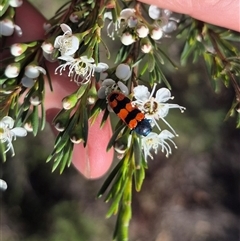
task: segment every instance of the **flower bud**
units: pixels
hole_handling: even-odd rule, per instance
[[[33,106],[37,106],[37,105],[41,104],[42,101],[39,95],[34,95],[36,96],[31,96],[30,98],[30,102]]]
[[[125,45],[127,46],[130,45],[135,42],[135,39],[131,33],[127,32],[126,32],[122,34],[121,38],[121,42]]]
[[[23,1],[21,0],[9,0],[9,5],[13,7],[20,7],[23,3]]]
[[[53,26],[49,23],[45,22],[43,25],[43,29],[46,31],[47,31]]]
[[[28,132],[32,132],[33,131],[33,127],[31,123],[32,122],[26,122],[24,125],[24,127]]]
[[[149,35],[149,31],[148,27],[147,27],[144,25],[139,25],[137,29],[136,30],[137,34],[139,38],[143,38],[147,37],[148,33]]]
[[[14,30],[14,24],[12,20],[10,19],[2,19],[4,20],[0,21],[0,35],[7,36],[11,36],[13,34]]]
[[[10,78],[12,79],[8,79],[5,81],[4,82],[1,87],[3,88],[0,88],[0,92],[2,93],[9,94],[13,92],[14,90],[14,85],[15,87],[17,82],[15,78]]]
[[[143,53],[150,53],[152,49],[152,46],[150,42],[146,43],[144,43],[141,45],[141,49]]]
[[[203,40],[203,39],[202,35],[198,34],[196,37],[196,39],[198,42],[202,42]]]
[[[80,142],[84,141],[83,136],[83,130],[81,125],[79,124],[81,123],[77,123],[73,128],[70,135],[70,139],[72,143],[77,144],[82,143]]]
[[[77,13],[78,12],[73,12],[69,17],[70,21],[73,23],[77,23],[79,21],[79,17]]]
[[[96,87],[97,86],[93,85],[92,86],[88,92],[88,94],[87,101],[89,105],[91,105],[95,103],[97,99],[97,92]]]
[[[79,137],[72,135],[74,136],[70,137],[71,142],[75,144],[79,144],[84,140],[81,138],[77,138]]]
[[[159,27],[157,27],[151,31],[151,35],[150,35],[152,39],[157,40],[161,39],[162,38],[164,34],[161,28]]]
[[[61,110],[56,116],[53,121],[54,125],[57,130],[61,132],[65,130],[65,129],[68,125],[68,124],[70,117],[71,110]]]
[[[11,78],[15,78],[19,75],[20,71],[20,64],[18,63],[11,63],[13,64],[9,64],[6,68],[4,73],[6,77]]]
[[[133,16],[129,17],[129,19],[127,21],[128,27],[133,28],[135,28],[137,26],[138,20],[135,16]]]
[[[26,51],[27,47],[27,44],[21,43],[18,43],[11,45],[10,50],[11,54],[16,57],[19,56]]]
[[[29,78],[34,79],[38,77],[39,77],[39,76],[41,73],[45,75],[46,75],[46,70],[40,66],[37,66],[33,63],[30,64],[25,67],[25,75]]]
[[[46,53],[49,54],[53,53],[54,47],[52,43],[50,42],[48,42],[44,41],[41,46],[42,50]]]
[[[51,42],[43,42],[41,46],[41,47],[43,51],[43,56],[46,57],[44,58],[50,62],[54,62],[57,61],[57,57],[58,53],[57,48],[56,50]],[[55,49],[55,53],[54,51]]]
[[[68,110],[74,107],[77,103],[78,99],[76,93],[74,93],[70,95],[65,97],[62,101],[63,108],[66,110]]]

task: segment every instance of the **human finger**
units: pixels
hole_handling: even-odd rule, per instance
[[[113,151],[112,149],[107,152],[106,151],[107,144],[111,137],[112,133],[110,121],[108,119],[103,128],[100,128],[101,118],[102,120],[102,114],[99,114],[96,120],[92,126],[90,125],[88,136],[87,146],[84,148],[82,143],[75,145],[73,155],[72,162],[77,169],[87,178],[97,178],[105,174],[111,165],[113,158]],[[61,76],[57,75],[52,75],[51,79],[54,88],[54,92],[51,92],[49,88],[46,89],[46,101],[45,107],[47,111],[47,118],[50,122],[55,117],[62,107],[62,98],[72,92],[76,89],[76,85],[74,82],[70,82],[68,77],[65,75]],[[54,73],[56,63],[48,63],[48,69],[50,73]],[[53,130],[55,128],[52,126]]]
[[[223,27],[237,31],[240,31],[240,0],[233,0],[229,1],[223,0],[170,0],[166,1],[160,0],[138,0],[144,2],[148,4],[155,5],[159,7],[164,9],[168,9],[174,12],[190,15],[192,17],[202,21]]]

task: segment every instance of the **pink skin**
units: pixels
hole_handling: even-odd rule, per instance
[[[100,130],[100,122],[103,115],[99,115],[94,125],[90,127],[88,143],[85,149],[82,144],[75,145],[74,149],[72,162],[78,171],[83,174],[87,178],[91,178],[91,179],[100,177],[105,174],[112,164],[113,156],[113,150],[106,152],[107,145],[112,133],[110,121],[107,121],[104,127]],[[24,36],[20,37],[15,34],[7,39],[8,40],[7,45],[18,42],[31,41],[40,39],[44,39],[43,23],[46,21],[42,15],[32,6],[27,2],[23,0],[23,5],[16,9],[16,24],[22,28]],[[53,73],[56,67],[56,63],[47,63],[48,70],[51,76],[54,92],[51,92],[47,85],[45,99],[45,107],[47,114],[47,119],[50,124],[55,116],[62,107],[61,100],[76,89],[76,84],[69,81],[69,77],[56,75]],[[53,126],[53,132],[57,133]]]
[[[145,3],[155,5],[161,8],[172,10],[174,12],[190,15],[194,18],[216,25],[220,26],[240,32],[240,0],[139,0]]]

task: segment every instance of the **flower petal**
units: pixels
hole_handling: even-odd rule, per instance
[[[66,24],[61,24],[60,26],[62,30],[65,34],[72,35],[72,29]]]
[[[57,36],[54,42],[54,48],[60,48],[60,43],[61,43],[63,38],[65,37],[62,36]]]
[[[81,56],[80,58],[82,62],[89,63],[94,63],[95,62],[93,58],[92,57],[88,58],[87,56]]]
[[[121,91],[124,95],[128,95],[129,94],[129,90],[127,86],[123,83],[120,81],[118,81],[117,84]]]
[[[162,11],[161,9],[154,5],[150,5],[148,12],[150,17],[151,18],[155,20],[158,19],[160,19],[161,15],[161,11]]]
[[[116,83],[113,79],[109,78],[105,79],[102,83],[102,86],[110,86],[115,84]]]
[[[131,17],[131,16],[135,16],[135,14],[136,10],[133,8],[125,8],[127,9],[123,9],[120,13],[120,18],[125,19],[125,20]]]
[[[98,73],[106,71],[109,67],[106,63],[103,63],[101,62],[97,64],[94,69],[96,73],[97,71]]]
[[[125,64],[119,64],[116,69],[116,72],[115,73],[118,78],[124,81],[126,81],[131,75],[131,70],[129,65]]]
[[[161,103],[164,102],[168,101],[171,97],[171,91],[170,93],[169,89],[165,88],[161,88],[157,91],[156,96],[157,101]]]
[[[31,88],[34,84],[34,80],[31,78],[26,77],[28,76],[24,76],[21,81],[22,85],[27,88]]]
[[[139,100],[143,101],[148,100],[149,96],[150,96],[150,92],[149,92],[147,87],[143,85],[140,85],[138,86],[133,89],[134,95],[134,97],[138,100]]]
[[[99,99],[105,99],[106,97],[106,86],[104,86],[100,88],[97,93]]]
[[[5,118],[4,116],[0,122],[1,124],[1,122],[5,124],[9,129],[13,128],[14,124],[14,120],[9,116],[5,116]]]
[[[21,127],[16,127],[10,131],[13,132],[16,136],[23,137],[27,135],[27,133],[26,129],[25,129]]]
[[[171,138],[175,137],[171,132],[167,130],[163,130],[159,135],[160,138],[165,139]]]

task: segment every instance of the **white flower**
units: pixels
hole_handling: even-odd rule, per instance
[[[0,122],[0,142],[2,143],[6,143],[6,149],[4,153],[8,151],[9,150],[11,150],[13,156],[15,155],[14,150],[12,143],[12,140],[15,140],[17,136],[22,137],[26,136],[27,135],[27,131],[23,128],[21,127],[17,127],[13,128],[14,124],[14,120],[10,117],[8,116],[4,116]]]
[[[87,58],[87,56],[82,56],[78,58],[74,58],[70,56],[62,56],[58,58],[67,62],[59,66],[55,69],[55,73],[56,75],[59,70],[61,76],[63,71],[65,71],[68,66],[69,70],[68,75],[71,79],[72,80],[78,84],[85,83],[87,83],[94,76],[94,72],[98,72],[100,73],[107,70],[108,69],[108,65],[104,63],[98,63],[98,65],[97,65],[93,62],[95,62],[93,58]]]
[[[147,158],[149,155],[152,160],[153,158],[151,151],[153,149],[155,154],[157,154],[159,146],[161,147],[161,151],[164,153],[166,153],[166,157],[167,157],[172,153],[171,148],[167,141],[171,142],[174,146],[176,149],[177,147],[173,141],[172,139],[174,136],[172,133],[167,130],[163,130],[160,134],[158,134],[154,132],[149,133],[149,134],[141,139],[143,152],[144,152],[145,160],[147,160]]]
[[[155,93],[156,84],[155,84],[151,93],[149,92],[147,87],[142,85],[136,86],[133,90],[136,100],[132,102],[139,107],[138,108],[144,112],[147,119],[149,119],[153,120],[154,124],[160,129],[156,121],[160,119],[164,121],[170,128],[174,133],[176,135],[177,135],[173,128],[170,125],[164,118],[166,117],[169,111],[169,109],[176,108],[180,109],[182,113],[185,109],[186,108],[176,104],[165,103],[169,100],[175,98],[171,96],[171,92],[166,88],[160,88],[156,93],[156,97],[153,97],[154,91]]]
[[[126,8],[121,11],[119,17],[114,24],[112,14],[111,12],[106,12],[104,15],[104,19],[108,18],[109,19],[111,20],[107,27],[107,32],[108,36],[112,38],[113,40],[115,39],[114,34],[115,36],[115,31],[118,35],[120,27],[128,25],[128,27],[133,28],[136,26],[138,21],[135,15],[136,10],[132,8]]]
[[[61,53],[62,56],[66,55],[69,56],[73,55],[78,49],[79,47],[79,40],[76,36],[72,35],[72,31],[70,27],[66,24],[61,24],[60,26],[64,34],[57,37],[56,38],[54,43],[54,47],[58,49]]]

